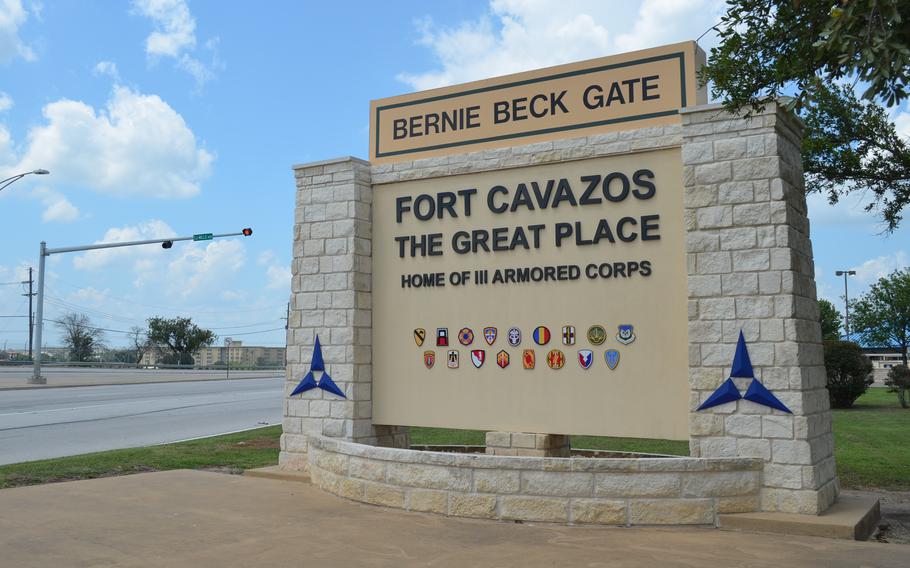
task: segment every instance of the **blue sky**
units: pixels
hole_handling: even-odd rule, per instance
[[[49,176],[28,176],[0,193],[3,232],[0,253],[0,315],[26,315],[27,307],[19,286],[2,284],[22,280],[25,267],[36,266],[38,243],[45,239],[51,247],[255,228],[251,238],[176,245],[168,252],[156,246],[52,257],[48,264],[48,319],[72,309],[85,312],[98,327],[124,331],[154,315],[185,315],[225,336],[253,344],[284,345],[283,320],[289,287],[294,191],[292,164],[345,155],[367,157],[369,99],[695,38],[716,22],[723,4],[714,0],[647,0],[635,2],[509,0],[441,2],[217,2],[213,0],[59,1],[0,0],[0,178],[37,167],[52,170]],[[910,265],[910,228],[883,238],[879,223],[853,198],[833,208],[814,195],[810,207],[820,296],[839,301],[842,284],[833,271],[853,267],[860,273],[851,283],[851,296],[894,267]],[[21,348],[27,340],[25,319],[0,318],[0,347]],[[910,108],[894,109],[901,132],[910,134]],[[49,325],[46,345],[59,344],[59,333]],[[108,332],[109,345],[125,344],[123,334]],[[709,34],[701,42],[707,49],[715,39]]]

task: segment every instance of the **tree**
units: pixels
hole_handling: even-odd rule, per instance
[[[711,50],[709,62],[700,75],[703,83],[713,82],[712,92],[733,112],[748,107],[750,112],[761,109],[768,99],[779,99],[787,93],[795,95],[788,104],[804,118],[803,164],[809,191],[825,192],[832,203],[845,193],[867,191],[873,199],[866,210],[878,209],[890,232],[900,223],[902,210],[910,201],[910,148],[897,134],[884,109],[875,100],[891,108],[907,98],[910,85],[910,3],[905,0],[731,0],[718,28],[721,44]],[[853,93],[853,86],[863,83],[862,103]]]
[[[824,344],[824,355],[830,404],[832,408],[851,408],[857,398],[865,392],[868,386],[867,380],[872,372],[872,363],[864,354],[861,347],[857,344],[852,342],[836,340],[826,340]]]
[[[62,331],[64,345],[68,348],[70,360],[76,362],[83,362],[89,360],[95,349],[102,346],[103,336],[103,331],[91,325],[90,319],[86,315],[71,313],[64,314],[56,324]]]
[[[840,338],[840,329],[843,319],[841,314],[831,302],[825,299],[818,300],[821,317],[821,326],[822,336],[824,340],[836,340]]]
[[[907,366],[907,350],[910,345],[910,267],[890,273],[888,277],[880,278],[877,283],[872,284],[868,291],[850,304],[852,314],[851,321],[852,331],[858,334],[862,344],[872,347],[885,347],[899,349],[903,364]]]
[[[203,347],[211,345],[214,341],[216,336],[212,331],[200,328],[188,318],[163,318],[155,317],[148,320],[148,329],[147,336],[150,343],[169,353],[164,359],[164,363],[193,365],[192,353]]]
[[[147,331],[137,326],[133,326],[130,330],[130,338],[135,357],[135,361],[137,364],[141,362],[143,356],[153,347],[149,339]]]
[[[890,388],[889,392],[896,392],[898,396],[902,408],[910,408],[910,402],[908,402],[908,393],[910,393],[910,369],[905,365],[896,365],[889,370],[885,383]]]

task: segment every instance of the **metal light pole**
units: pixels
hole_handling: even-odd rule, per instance
[[[847,282],[848,276],[856,275],[856,271],[852,270],[843,270],[845,271],[838,270],[835,275],[844,277],[844,288],[845,292],[844,296],[845,300],[845,336],[847,341],[851,341],[849,326],[849,309],[848,286]]]
[[[48,170],[41,169],[37,169],[32,171],[21,173],[2,180],[0,180],[0,191],[7,187],[16,181],[26,176],[31,174],[40,175],[46,175],[50,173]]]
[[[196,234],[192,236],[124,242],[108,243],[71,247],[54,248],[50,249],[46,247],[46,242],[41,241],[39,252],[39,265],[37,299],[37,312],[35,326],[35,337],[36,351],[34,359],[33,375],[27,380],[31,384],[46,384],[46,378],[41,376],[44,289],[45,259],[48,255],[55,254],[151,244],[161,244],[163,248],[170,249],[175,241],[202,241],[225,237],[240,236],[252,236],[252,228],[244,228],[241,232],[219,234],[207,233]]]
[[[230,351],[232,343],[232,338],[225,338],[224,342],[226,349],[226,380],[229,380],[230,364]]]

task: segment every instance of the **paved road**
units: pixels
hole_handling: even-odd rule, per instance
[[[7,366],[0,366],[0,390],[8,388],[42,388],[66,386],[151,383],[156,382],[214,380],[225,379],[225,370],[197,370],[114,368],[93,368],[46,366],[42,367],[42,376],[47,377],[47,385],[29,385],[27,381],[32,375],[32,366]],[[230,379],[277,377],[284,376],[284,369],[263,371],[231,371]]]
[[[186,382],[5,391],[0,394],[0,464],[6,464],[107,450],[156,444],[252,428],[266,424],[281,423],[284,378],[251,380]]]

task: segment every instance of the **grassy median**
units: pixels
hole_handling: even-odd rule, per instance
[[[272,426],[246,432],[166,445],[105,452],[55,459],[0,466],[0,488],[175,469],[206,469],[238,474],[246,469],[277,464],[280,426]],[[910,410],[900,409],[896,395],[876,387],[859,399],[853,409],[833,411],[839,477],[843,487],[910,490]],[[682,455],[688,455],[688,442],[678,441],[574,436],[571,444],[576,448]],[[411,442],[416,445],[484,445],[484,431],[412,427]]]
[[[239,433],[165,445],[119,450],[0,466],[0,489],[11,487],[157,471],[180,469],[207,469],[238,473],[246,469],[277,464],[281,426],[271,426]]]

